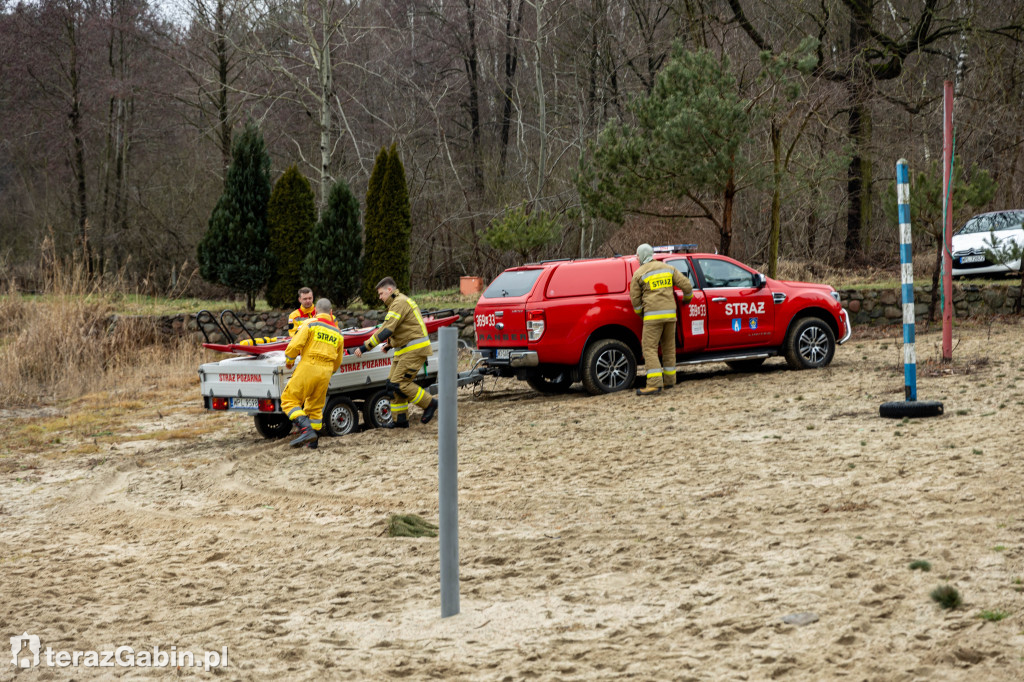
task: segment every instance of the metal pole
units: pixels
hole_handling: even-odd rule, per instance
[[[943,118],[944,130],[943,157],[943,198],[944,242],[942,265],[943,308],[942,359],[947,362],[952,360],[952,315],[953,309],[951,263],[951,252],[953,224],[950,206],[952,202],[950,187],[952,180],[950,176],[953,150],[952,140],[953,132],[952,128],[953,102],[953,83],[947,80],[944,84],[944,114]]]
[[[908,166],[906,159],[900,159],[896,166],[900,244],[901,278],[904,344],[905,396],[907,401],[917,401],[916,387],[915,318],[914,303],[911,224],[910,215],[910,192]]]
[[[458,490],[457,437],[457,359],[458,331],[453,327],[444,327],[438,331],[439,345],[438,393],[439,407],[438,413],[439,489],[439,526],[441,601],[441,618],[459,614]]]

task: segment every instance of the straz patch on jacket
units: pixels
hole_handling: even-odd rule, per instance
[[[341,334],[325,329],[318,328],[316,331],[316,340],[324,342],[336,347],[338,347],[341,338]]]
[[[651,290],[657,290],[659,289],[673,286],[673,278],[671,273],[667,272],[663,273],[659,273],[648,276],[646,280]]]

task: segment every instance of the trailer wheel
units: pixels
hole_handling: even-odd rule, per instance
[[[328,401],[323,414],[323,422],[327,435],[336,436],[342,436],[354,431],[358,424],[358,413],[352,400],[344,396],[336,396]]]
[[[391,422],[391,416],[390,399],[385,391],[382,390],[375,393],[372,397],[365,401],[364,410],[364,424],[370,428],[381,428],[386,424]]]
[[[254,417],[255,426],[258,433],[263,437],[267,439],[278,439],[286,437],[290,434],[292,428],[292,424],[285,414],[256,414]]]

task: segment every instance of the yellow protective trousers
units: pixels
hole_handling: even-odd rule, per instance
[[[646,370],[647,384],[648,388],[674,387],[676,380],[676,346],[675,341],[676,321],[674,316],[670,319],[649,319],[644,322],[642,332],[642,348]],[[660,344],[662,357],[659,362],[658,349]]]
[[[318,362],[314,358],[302,359],[297,366],[286,386],[281,398],[281,408],[292,422],[304,415],[309,417],[313,430],[321,431],[323,410],[326,400],[328,386],[334,370],[333,364]]]
[[[392,364],[388,381],[393,384],[397,384],[400,394],[395,394],[391,399],[390,405],[393,418],[397,421],[404,421],[410,402],[424,409],[430,404],[432,397],[426,390],[416,384],[414,379],[427,360],[429,353],[429,348],[410,351],[394,358]]]

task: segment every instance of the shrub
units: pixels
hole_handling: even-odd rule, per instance
[[[327,205],[313,230],[302,271],[303,280],[319,295],[326,296],[338,307],[342,307],[359,292],[359,279],[362,266],[362,236],[359,221],[359,208],[358,201],[344,181],[338,181],[331,188]]]

